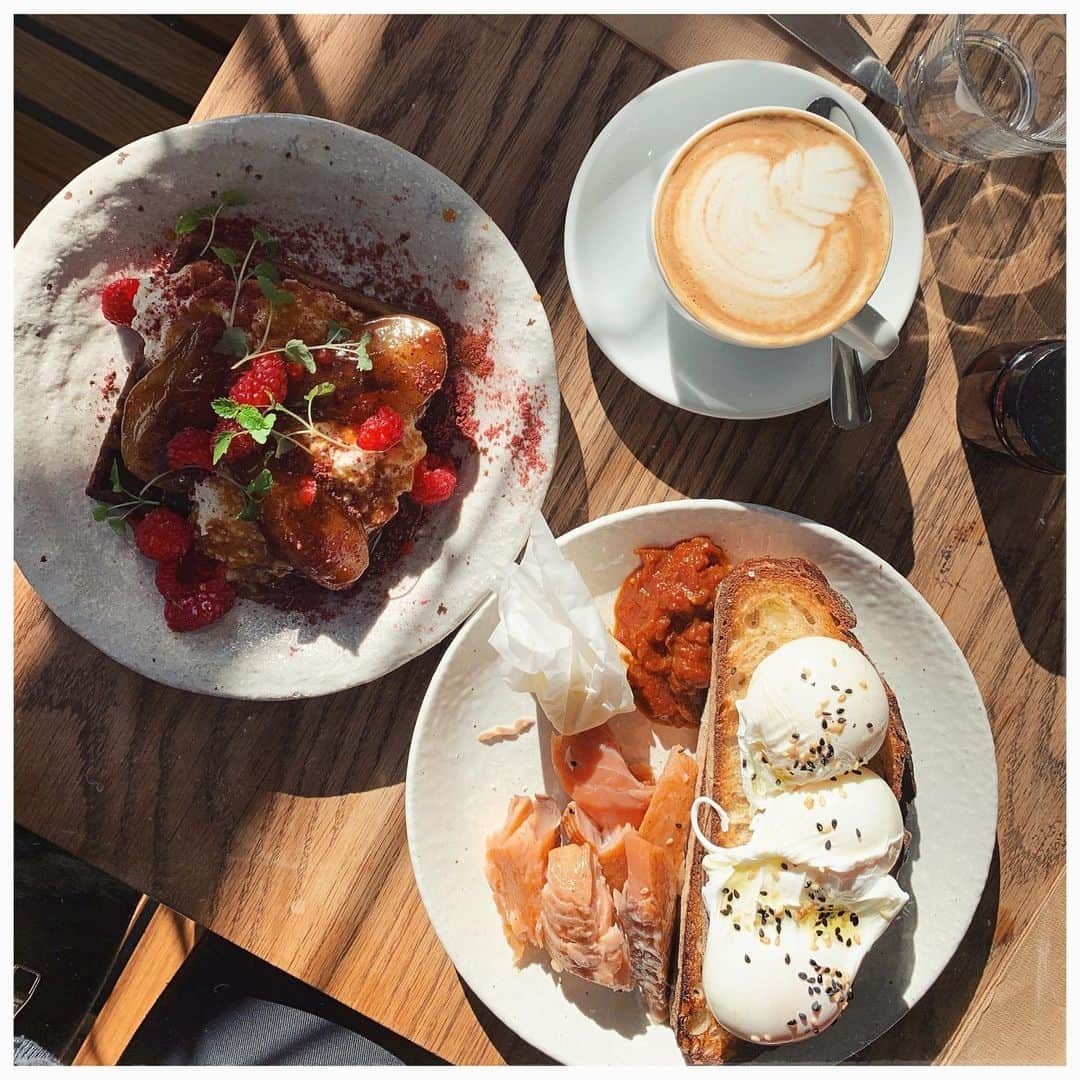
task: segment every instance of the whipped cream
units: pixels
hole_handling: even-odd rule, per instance
[[[853,982],[866,955],[909,899],[890,874],[903,850],[903,813],[890,787],[864,763],[880,749],[889,719],[888,699],[878,673],[858,649],[834,639],[807,636],[776,649],[757,666],[738,710],[743,784],[753,812],[748,842],[726,848],[710,843],[697,818],[704,805],[720,813],[722,829],[728,828],[724,810],[705,797],[694,801],[691,826],[707,853],[702,862],[707,877],[702,892],[709,919],[702,981],[707,1002],[717,1021],[739,1038],[760,1044],[798,1041],[820,1033],[838,1018],[851,998]]]

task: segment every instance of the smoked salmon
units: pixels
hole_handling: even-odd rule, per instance
[[[568,844],[553,849],[548,853],[547,878],[540,896],[540,923],[541,937],[555,971],[570,973],[614,990],[630,990],[634,988],[626,939],[617,921],[613,896],[605,880],[596,854],[589,845]]]
[[[670,991],[669,982],[672,939],[674,933],[679,886],[667,854],[635,832],[629,832],[624,843],[627,866],[627,877],[624,889],[614,897],[620,922],[626,940],[631,972],[651,1016],[660,1022],[666,1018]]]
[[[605,724],[576,735],[566,736],[553,733],[551,743],[552,763],[561,784],[569,798],[592,819],[601,830],[624,824],[636,828],[640,825],[655,788],[635,777],[629,768],[610,727]]]
[[[544,886],[549,854],[558,842],[560,814],[554,799],[541,795],[531,799],[524,796],[515,796],[511,799],[503,826],[489,836],[486,845],[485,874],[501,917],[505,936],[513,951],[515,961],[520,961],[528,946],[543,948],[540,927],[541,892]]]
[[[697,761],[691,753],[681,748],[675,748],[670,751],[639,829],[641,837],[660,848],[669,858],[675,881],[681,882],[683,861],[687,845],[691,808],[695,795],[698,773]]]
[[[603,873],[608,885],[613,891],[622,888],[626,879],[626,863],[624,841],[627,833],[633,831],[629,825],[619,825],[607,830],[601,830],[576,803],[570,802],[564,811],[560,826],[563,842],[569,844],[588,844],[596,852]]]

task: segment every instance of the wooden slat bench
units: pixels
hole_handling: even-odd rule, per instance
[[[15,157],[14,230],[16,238],[55,193],[92,162],[137,138],[187,121],[248,18],[244,15],[16,15],[14,22]]]

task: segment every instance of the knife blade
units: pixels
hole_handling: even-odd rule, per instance
[[[840,15],[771,15],[767,16],[834,67],[848,76],[861,87],[898,108],[900,104],[900,94],[896,83],[886,66],[863,37]]]

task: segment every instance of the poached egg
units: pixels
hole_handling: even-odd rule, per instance
[[[703,805],[720,814],[722,829],[729,826],[723,809],[707,797],[695,800],[691,824],[705,851],[703,897],[709,920],[702,974],[706,1000],[717,1021],[739,1038],[763,1044],[799,1041],[820,1033],[838,1018],[852,997],[852,984],[866,955],[909,899],[891,875],[904,843],[902,811],[889,785],[865,765],[881,746],[889,720],[888,696],[874,666],[854,647],[829,638],[809,637],[789,642],[766,657],[753,672],[745,699],[737,702],[743,786],[752,810],[750,839],[740,846],[722,847],[711,843],[698,824]]]

